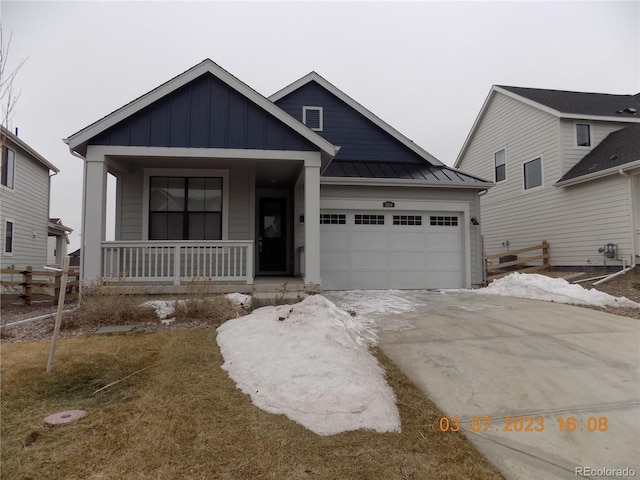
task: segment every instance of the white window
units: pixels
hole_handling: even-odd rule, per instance
[[[10,149],[3,145],[2,150],[2,162],[0,176],[1,177],[0,184],[13,190],[14,186],[15,162],[15,153]]]
[[[355,225],[384,225],[385,223],[384,219],[384,215],[361,214],[357,214],[355,217]]]
[[[430,226],[458,226],[458,216],[430,216]]]
[[[11,220],[6,220],[5,224],[4,235],[4,253],[8,255],[14,254],[13,253],[14,226],[14,222]]]
[[[419,226],[422,225],[422,215],[393,215],[393,225]]]
[[[583,147],[591,147],[590,125],[588,124],[576,124],[576,145]]]
[[[320,224],[338,224],[342,225],[346,224],[346,214],[320,214]]]
[[[506,179],[506,160],[505,149],[502,149],[494,153],[494,163],[495,181],[497,182],[502,181]]]
[[[524,164],[524,190],[536,187],[542,185],[542,158],[537,158]]]
[[[323,108],[314,106],[303,106],[303,123],[313,130],[316,131],[323,131]]]

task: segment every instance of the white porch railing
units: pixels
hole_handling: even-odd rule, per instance
[[[162,282],[171,281],[176,285],[196,279],[209,279],[213,281],[242,281],[252,285],[254,276],[253,261],[253,241],[109,241],[102,243],[102,278],[114,280],[119,278],[129,282]]]

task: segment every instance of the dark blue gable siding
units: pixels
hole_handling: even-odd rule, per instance
[[[206,148],[252,149],[314,151],[318,148],[270,114],[212,75],[205,74],[96,136],[88,143],[99,145],[177,147]]]
[[[316,132],[335,145],[342,147],[333,161],[362,161],[410,163],[426,163],[424,159],[348,105],[314,81],[311,81],[276,102],[278,106],[295,118],[302,122],[302,106],[323,106],[323,131]]]

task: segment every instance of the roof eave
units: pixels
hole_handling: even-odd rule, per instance
[[[1,127],[3,135],[10,139],[10,141],[18,146],[50,170],[57,174],[61,171],[57,167],[47,160],[40,154],[30,146],[17,136],[10,131],[4,127]]]
[[[586,182],[589,181],[600,178],[615,174],[621,171],[624,172],[636,168],[640,168],[640,159],[621,165],[603,170],[561,181],[556,182],[553,186],[560,187],[564,187]]]
[[[395,138],[415,153],[427,161],[435,166],[445,166],[442,162],[394,128],[372,112],[349,96],[314,71],[306,75],[268,97],[270,101],[275,102],[295,91],[311,81],[315,81],[327,90],[386,132]]]

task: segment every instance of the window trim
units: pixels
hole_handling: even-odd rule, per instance
[[[5,185],[0,181],[0,187],[9,191],[14,191],[15,189],[16,165],[17,164],[16,159],[16,154],[15,150],[11,149],[7,145],[3,145],[2,148],[1,155],[0,159],[3,164],[4,162],[5,152],[9,152],[9,151],[13,153],[13,167],[11,171],[12,176],[11,177],[11,186]],[[0,163],[0,170],[2,167]],[[1,179],[1,173],[0,176]],[[8,181],[8,176],[7,179]]]
[[[13,256],[15,249],[15,221],[10,218],[5,218],[4,222],[3,239],[3,246],[2,251],[4,256]],[[12,228],[11,229],[12,234],[11,235],[11,250],[7,252],[7,224],[11,223]]]
[[[591,149],[593,144],[592,133],[592,124],[585,122],[576,122],[574,125],[574,139],[576,148],[585,149]],[[588,127],[588,137],[589,145],[578,145],[578,126],[583,125]]]
[[[506,147],[503,147],[493,152],[493,163],[494,179],[495,183],[501,182],[507,180],[507,174],[506,151]],[[497,174],[496,155],[501,152],[504,152],[504,164],[503,162],[504,170],[504,178],[500,180],[497,179]]]
[[[220,242],[228,240],[229,210],[229,170],[215,169],[184,169],[162,168],[143,168],[143,174],[142,237],[147,241],[154,241],[149,239],[149,213],[150,177],[156,176],[185,178],[183,177],[222,177],[222,233]],[[190,240],[176,240],[175,243],[187,242]]]
[[[522,190],[525,192],[529,192],[544,187],[544,162],[543,157],[544,156],[540,155],[522,163],[522,176],[523,180],[522,185]],[[525,166],[530,163],[535,161],[540,159],[540,175],[541,183],[538,185],[526,188],[526,183]]]
[[[315,131],[323,131],[323,107],[319,106],[303,106],[302,119],[302,123],[312,130]],[[307,111],[317,111],[319,115],[319,127],[315,128],[307,125]]]

